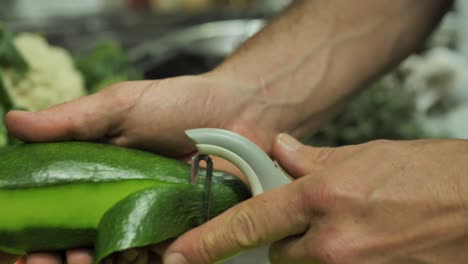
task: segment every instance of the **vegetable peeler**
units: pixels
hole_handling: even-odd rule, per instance
[[[239,168],[246,177],[250,185],[251,191],[253,196],[259,195],[264,192],[286,184],[290,183],[291,179],[282,172],[262,149],[246,138],[233,132],[221,129],[207,128],[200,128],[185,131],[189,138],[194,142],[199,154],[194,157],[192,161],[191,179],[192,183],[196,183],[200,161],[204,160],[207,164],[207,172],[205,186],[205,212],[208,212],[205,220],[209,220],[210,202],[211,173],[213,164],[208,155],[212,155],[220,157],[229,161]],[[265,264],[269,263],[268,256],[268,247],[264,246],[256,249],[246,251],[232,259],[228,260],[222,263],[229,264]]]

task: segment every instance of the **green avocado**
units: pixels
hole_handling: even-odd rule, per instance
[[[0,251],[15,254],[22,254],[35,251],[53,251],[79,247],[94,247],[97,263],[112,253],[134,247],[146,246],[179,236],[188,230],[201,224],[207,212],[204,212],[204,170],[199,171],[199,185],[194,185],[189,182],[190,166],[182,162],[166,158],[143,151],[133,150],[105,144],[78,142],[62,142],[58,143],[47,143],[25,144],[0,149]],[[223,172],[215,171],[213,175],[211,207],[210,215],[215,216],[250,197],[249,189],[238,178]]]

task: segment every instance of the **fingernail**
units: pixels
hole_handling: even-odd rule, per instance
[[[178,253],[172,253],[165,259],[164,264],[188,264],[187,260],[185,258],[182,254]]]
[[[284,133],[282,133],[278,136],[277,141],[277,143],[285,148],[290,151],[294,151],[300,148],[303,144],[299,141],[293,137],[288,134]]]

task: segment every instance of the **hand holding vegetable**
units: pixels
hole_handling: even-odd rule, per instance
[[[243,104],[243,97],[238,95],[234,82],[223,80],[215,79],[209,75],[180,77],[155,81],[136,81],[117,84],[94,94],[69,103],[58,105],[46,110],[35,113],[31,112],[13,111],[7,114],[6,124],[10,132],[20,139],[28,142],[70,140],[99,140],[122,146],[144,149],[177,157],[189,154],[195,150],[193,145],[184,133],[185,129],[203,127],[213,127],[230,129],[243,134],[266,149],[271,148],[271,144],[274,134],[256,127],[255,123],[238,125],[238,114]],[[230,98],[237,98],[233,102]],[[225,89],[228,84],[230,89]]]

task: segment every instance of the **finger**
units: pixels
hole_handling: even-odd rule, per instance
[[[297,178],[302,177],[315,171],[322,169],[327,165],[335,163],[338,159],[338,154],[335,148],[320,148],[304,145],[296,139],[289,135],[284,133],[277,136],[273,147],[273,156],[281,166],[284,169],[293,177]]]
[[[26,258],[26,264],[62,264],[62,257],[56,254],[36,253],[34,253],[29,255]]]
[[[291,235],[303,233],[307,229],[309,221],[309,214],[304,205],[304,200],[302,196],[301,186],[298,182],[281,187],[246,201],[234,207],[203,225],[190,231],[179,238],[168,248],[164,257],[164,263],[171,264],[179,264],[188,263],[195,264],[214,263],[247,249],[256,247],[282,239]]]
[[[10,111],[6,116],[5,123],[10,133],[21,140],[29,142],[44,141],[54,141],[74,139],[95,139],[104,135],[109,125],[109,119],[103,111],[102,98],[99,94],[94,94],[74,101],[58,105],[42,111],[37,112],[15,111]]]
[[[90,250],[80,249],[74,249],[72,250],[68,250],[66,254],[67,264],[92,264],[93,262],[93,255],[91,251]]]
[[[45,141],[55,141],[75,139],[80,140],[92,140],[107,136],[111,137],[119,131],[114,131],[127,112],[134,106],[139,96],[142,89],[137,89],[146,87],[149,82],[143,82],[122,83],[103,90],[95,94],[83,97],[73,101],[54,106],[48,109],[38,112],[10,111],[6,116],[5,123],[10,133],[14,136],[24,141],[30,142]]]

